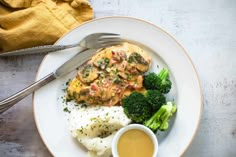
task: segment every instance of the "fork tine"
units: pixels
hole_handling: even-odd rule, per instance
[[[109,41],[111,42],[113,41],[117,41],[121,42],[122,41],[121,38],[113,37],[114,38],[107,37],[109,38],[102,38],[98,39],[98,42],[102,43],[106,42],[110,42]]]
[[[123,42],[123,40],[119,38],[114,39],[116,38],[110,40],[108,39],[109,40],[104,39],[106,40],[99,40],[97,41],[101,44],[105,44],[113,42],[119,42],[119,43]]]
[[[83,47],[92,49],[96,48],[100,48],[109,45],[107,44],[111,45],[110,41],[111,42],[116,42],[120,43],[121,42],[120,38],[120,34],[114,33],[93,33],[95,34],[91,34],[84,38],[79,44],[82,48]],[[105,42],[109,42],[110,43],[105,43]]]
[[[97,33],[98,35],[103,36],[120,36],[120,34],[114,33]]]
[[[122,43],[121,41],[108,41],[110,42],[105,42],[101,43],[102,48],[103,47],[106,47],[116,45],[118,45]]]
[[[103,35],[105,34],[98,36],[98,39],[111,38],[120,38],[120,35],[119,34],[115,35],[109,35],[111,34]]]

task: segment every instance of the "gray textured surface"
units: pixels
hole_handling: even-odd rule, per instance
[[[121,16],[130,16],[140,18],[151,22],[158,25],[176,37],[177,40],[182,44],[189,54],[193,61],[199,74],[202,87],[204,106],[203,114],[200,127],[191,145],[183,157],[236,157],[236,65],[236,0],[200,0],[196,1],[190,0],[147,0],[92,0],[92,4],[94,8],[96,17],[112,16],[116,15]],[[0,156],[3,157],[47,157],[51,156],[40,138],[34,123],[32,109],[32,98],[29,96],[8,111],[0,116]],[[28,85],[34,80],[37,69],[44,55],[36,55],[34,56],[29,56],[0,59],[0,100],[10,95]]]

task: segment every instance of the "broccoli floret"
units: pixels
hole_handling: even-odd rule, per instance
[[[159,77],[158,77],[156,73],[152,72],[153,73],[149,73],[149,74],[144,76],[144,79],[143,84],[146,89],[159,89],[160,87],[161,81]]]
[[[168,129],[169,124],[168,123],[170,119],[176,111],[177,110],[176,105],[172,102],[167,102],[165,105],[161,106],[161,108],[148,120],[144,123],[145,126],[149,128],[153,131],[156,132],[158,130],[164,131]]]
[[[162,70],[158,75],[158,76],[161,80],[160,91],[163,93],[168,93],[170,91],[172,84],[170,80],[169,79],[169,71],[166,69],[162,69]]]
[[[144,79],[143,84],[146,89],[155,89],[160,91],[160,92],[165,94],[169,92],[171,88],[172,84],[170,80],[169,79],[169,72],[168,70],[163,68],[159,74],[153,73],[155,72],[149,73],[150,74],[144,76]]]
[[[152,113],[152,107],[148,102],[144,95],[142,94],[137,92],[133,92],[132,94],[127,97],[123,99],[122,100],[122,105],[124,109],[124,112],[127,116],[129,118],[133,121],[138,123],[142,123],[146,120],[151,117]]]
[[[152,110],[154,114],[158,109],[160,109],[161,106],[166,103],[166,99],[165,97],[160,91],[156,90],[147,90],[144,94],[147,99],[148,103],[152,106]]]

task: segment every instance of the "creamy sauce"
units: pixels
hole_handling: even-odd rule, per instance
[[[154,149],[154,145],[150,137],[144,132],[140,130],[134,129],[130,130],[129,130],[123,134],[120,138],[118,142],[118,151],[119,157],[152,157],[153,155]]]
[[[120,105],[120,102],[123,97],[129,95],[131,92],[128,91],[138,91],[138,92],[143,90],[143,74],[150,68],[151,60],[141,48],[137,46],[127,43],[123,43],[122,45],[118,45],[105,48],[100,50],[83,66],[79,68],[76,76],[73,80],[69,82],[69,85],[67,89],[67,94],[66,98],[68,101],[73,99],[79,103],[84,102],[90,105],[96,105],[107,106]]]

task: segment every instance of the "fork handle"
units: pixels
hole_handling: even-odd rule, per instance
[[[0,114],[2,113],[11,107],[19,101],[30,94],[43,86],[56,79],[55,75],[53,74],[55,73],[50,73],[50,74],[39,80],[27,87],[11,96],[1,101],[0,102]]]
[[[75,47],[79,47],[79,44],[73,44],[69,45],[47,45],[39,46],[28,48],[21,49],[12,51],[6,52],[0,54],[0,57],[17,56],[23,55],[36,54],[41,54],[45,53],[54,52],[60,50],[62,50]]]

